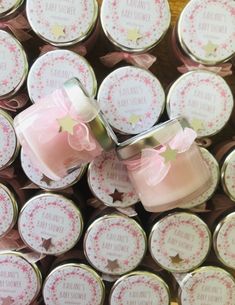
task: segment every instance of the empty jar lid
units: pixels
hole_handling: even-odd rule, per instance
[[[206,224],[197,216],[189,213],[180,212],[180,213],[169,214],[169,215],[163,218],[154,225],[151,231],[149,239],[149,250],[154,260],[165,269],[173,272],[184,273],[196,268],[202,264],[206,258],[210,250],[211,242],[211,234]]]
[[[138,223],[134,220],[125,216],[117,214],[111,214],[99,218],[91,224],[86,233],[84,239],[84,251],[87,259],[92,266],[101,272],[106,274],[119,275],[129,272],[136,268],[140,263],[145,255],[146,247],[146,237],[145,233]]]
[[[213,135],[219,132],[225,126],[229,119],[233,109],[233,96],[230,88],[223,78],[216,74],[211,72],[198,70],[198,71],[189,72],[180,77],[170,88],[167,98],[167,111],[170,118],[173,118],[180,115],[186,118],[197,133],[199,138]]]
[[[7,187],[4,184],[0,183],[0,213],[1,217],[0,228],[0,238],[4,236],[13,228],[16,223],[18,215],[18,207],[17,202],[15,196],[11,190]]]
[[[200,146],[200,150],[205,161],[208,166],[209,169],[211,174],[211,182],[210,186],[207,191],[206,191],[198,197],[195,199],[186,204],[181,206],[181,208],[189,208],[189,209],[200,205],[208,201],[212,196],[215,192],[219,183],[220,179],[220,172],[219,165],[217,161],[211,153],[206,149]]]
[[[27,82],[28,92],[31,100],[36,103],[41,99],[50,94],[55,90],[61,87],[67,81],[74,77],[78,78],[89,96],[93,97],[96,95],[97,85],[96,77],[92,68],[85,58],[71,51],[67,50],[56,50],[47,53],[38,58],[34,63],[30,69]]]
[[[98,16],[98,5],[96,0],[78,0],[68,1],[64,0],[60,1],[54,0],[46,1],[48,0],[27,0],[26,10],[28,19],[31,26],[35,33],[45,41],[56,46],[66,46],[73,45],[87,38],[95,26]]]
[[[181,14],[178,24],[178,34],[181,46],[192,59],[198,62],[208,65],[214,65],[225,61],[229,59],[234,55],[235,45],[235,41],[234,37],[235,33],[235,20],[234,16],[235,4],[234,0],[197,0],[195,1],[190,1]]]
[[[233,148],[227,155],[222,166],[221,171],[221,181],[223,188],[225,192],[230,198],[231,200],[235,201],[235,149]]]
[[[232,214],[227,215],[217,226],[214,233],[213,240],[214,248],[217,256],[222,263],[227,266],[231,268],[235,269],[235,250],[234,246],[235,240],[234,238],[235,234],[235,213],[230,213]]]
[[[151,128],[159,119],[165,107],[165,94],[161,84],[153,74],[143,69],[127,66],[116,70],[107,76],[102,83],[99,89],[98,96],[98,102],[102,111],[106,117],[108,121],[118,132],[126,134],[137,134]]]
[[[96,272],[88,266],[81,264],[69,263],[58,267],[51,271],[51,272],[47,277],[44,283],[43,290],[43,295],[44,301],[46,305],[68,305],[72,304],[93,305],[102,305],[104,300],[104,285],[102,280]]]
[[[157,45],[168,29],[170,25],[171,15],[169,5],[167,0],[161,0],[157,1],[153,0],[144,1],[126,0],[115,0],[113,1],[105,0],[102,2],[101,13],[101,21],[104,32],[110,41],[121,49],[130,52],[142,52],[147,51]]]
[[[21,44],[12,35],[7,32],[0,30],[0,55],[1,53],[0,60],[0,100],[11,97],[19,91],[23,84],[26,79],[28,71],[28,64],[26,54]]]
[[[19,145],[13,125],[13,119],[4,111],[0,110],[0,170],[4,169],[12,163],[13,163],[17,156],[19,151]]]
[[[86,166],[82,166],[66,176],[60,180],[56,181],[54,181],[45,176],[40,170],[40,169],[35,166],[27,155],[22,148],[21,153],[21,165],[24,172],[27,177],[36,185],[42,189],[50,191],[63,190],[73,185],[79,181],[83,175],[86,169]]]
[[[235,281],[232,275],[226,271],[220,268],[208,266],[200,268],[185,276],[185,277],[181,283],[180,300],[180,304],[183,305],[230,305],[235,304]]]
[[[0,20],[8,17],[13,14],[20,8],[24,1],[25,0],[2,0],[0,4]]]
[[[112,207],[118,207],[125,208],[133,205],[139,201],[136,193],[129,179],[126,167],[117,157],[115,152],[111,152],[107,153],[104,153],[100,156],[90,163],[88,170],[88,182],[90,189],[96,198],[103,202],[106,205]]]
[[[161,278],[154,274],[149,272],[137,271],[138,272],[133,272],[122,277],[115,283],[111,291],[110,296],[110,305],[131,304],[140,305],[144,304],[153,305],[170,305],[170,294],[169,289],[167,285]]]
[[[79,208],[70,200],[61,195],[45,193],[34,197],[27,202],[20,213],[18,224],[19,232],[25,244],[35,251],[39,253],[50,255],[59,255],[68,251],[75,246],[81,236],[83,227],[83,220]]]
[[[15,252],[1,252],[0,255],[0,298],[3,304],[13,304],[22,305],[31,304],[35,300],[38,295],[41,288],[42,280],[41,274],[37,266],[27,261],[22,254]]]

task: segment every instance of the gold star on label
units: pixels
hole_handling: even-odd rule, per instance
[[[130,116],[130,117],[128,122],[132,125],[134,126],[140,121],[141,117],[137,115],[133,114]]]
[[[184,262],[184,260],[180,258],[179,254],[175,255],[177,256],[171,256],[170,258],[172,263],[175,264],[180,264],[183,260]]]
[[[205,49],[206,55],[207,57],[212,56],[214,56],[217,49],[218,45],[214,44],[210,41],[208,41],[208,43],[204,46],[203,47],[204,51]]]
[[[114,271],[114,270],[119,268],[120,267],[118,263],[118,261],[116,258],[115,260],[111,261],[113,260],[108,260],[107,266],[106,266],[110,271]]]
[[[5,298],[1,298],[2,303],[0,304],[5,305],[10,305],[14,303],[14,299],[13,299],[9,296]]]
[[[60,128],[59,132],[67,132],[72,135],[73,135],[73,130],[77,123],[76,121],[72,119],[69,115],[66,115],[66,116],[60,119],[57,119],[57,120],[59,124]]]
[[[191,124],[191,125],[196,132],[202,129],[203,129],[204,125],[202,120],[198,119],[192,119]]]
[[[43,177],[39,180],[42,182],[47,183],[45,184],[50,185],[52,181],[52,180],[47,177],[48,176],[43,175]]]
[[[52,245],[51,238],[48,239],[42,238],[42,243],[41,245],[47,252],[48,250]]]
[[[129,29],[127,35],[127,39],[133,42],[137,42],[138,39],[142,38],[142,35],[140,34],[138,29],[134,28],[135,29]]]
[[[109,194],[110,198],[111,196],[113,200],[113,203],[117,201],[122,201],[123,197],[123,193],[119,192],[116,188],[115,191],[113,193]]]
[[[65,37],[65,28],[63,26],[56,24],[52,26],[51,31],[51,32],[55,37],[57,39],[61,37]]]
[[[165,160],[165,163],[168,163],[169,161],[173,161],[175,160],[177,155],[177,151],[173,149],[171,149],[168,145],[166,150],[167,151],[165,151],[162,153],[161,154],[162,158],[163,156]]]

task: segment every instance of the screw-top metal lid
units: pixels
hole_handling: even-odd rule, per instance
[[[0,5],[0,20],[7,18],[10,18],[11,16],[12,15],[17,12],[17,11],[21,6],[23,4],[24,0],[6,0],[2,2],[1,0]]]

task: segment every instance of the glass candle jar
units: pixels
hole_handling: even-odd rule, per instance
[[[74,78],[65,83],[63,88],[57,90],[38,103],[33,105],[22,112],[15,118],[15,127],[19,140],[25,151],[34,163],[44,175],[51,179],[56,181],[68,175],[73,169],[77,169],[82,164],[88,163],[101,154],[103,150],[111,150],[115,145],[115,137],[111,129],[99,111],[96,105],[85,92],[80,82]]]
[[[234,245],[235,223],[235,214],[234,212],[229,214],[225,217],[218,223],[214,232],[213,239],[213,243],[215,252],[219,260],[225,265],[230,268],[235,269],[235,249]]]
[[[30,99],[34,103],[39,102],[45,97],[52,93],[55,90],[60,88],[65,82],[74,77],[78,78],[86,90],[89,96],[93,97],[96,95],[97,85],[96,77],[92,68],[85,58],[71,51],[65,50],[55,50],[47,53],[41,56],[35,61],[30,70],[27,81],[27,86]]]
[[[43,40],[52,45],[60,47],[67,47],[78,44],[87,44],[89,39],[95,33],[98,17],[98,5],[96,0],[88,0],[84,1],[80,0],[69,1],[43,0],[27,0],[26,11],[29,22],[34,32]],[[96,37],[92,37],[94,41]]]
[[[161,84],[155,76],[148,71],[136,67],[126,66],[116,70],[107,76],[102,83],[99,89],[97,99],[101,109],[111,126],[118,132],[125,134],[137,134],[146,130],[153,126],[159,119],[165,107],[165,94]]]
[[[86,166],[82,166],[66,176],[60,180],[56,181],[50,180],[49,178],[42,174],[42,173],[38,168],[34,166],[30,159],[27,155],[22,148],[21,153],[21,166],[25,174],[30,180],[33,183],[40,188],[49,191],[60,191],[70,187],[77,183],[82,177],[84,175],[86,168]]]
[[[159,277],[153,273],[140,271],[136,271],[128,274],[120,278],[114,285],[110,293],[109,302],[110,305],[128,304],[143,305],[141,304],[156,305],[170,305],[170,294],[169,289],[166,283]]]
[[[129,179],[126,167],[116,156],[115,152],[111,152],[107,153],[104,153],[91,162],[88,168],[88,182],[90,189],[95,197],[106,205],[111,207],[115,207],[126,208],[135,204],[139,201],[137,196]]]
[[[178,59],[185,64],[197,63],[209,66],[217,65],[227,61],[234,55],[234,45],[235,23],[234,14],[235,4],[233,0],[210,0],[206,1],[200,0],[190,1],[183,10],[173,32],[172,41],[172,46],[175,54]]]
[[[66,263],[68,264],[63,264],[56,268],[52,270],[45,280],[43,287],[43,295],[44,301],[46,305],[68,305],[72,304],[93,305],[102,305],[104,301],[104,290],[105,288],[102,280],[98,274],[91,268],[86,265],[82,264],[72,263]]]
[[[203,304],[212,305],[230,305],[235,304],[235,281],[232,275],[226,271],[220,268],[215,267],[207,266],[198,269],[187,275],[183,280],[181,284],[180,295],[180,305],[205,305]]]
[[[42,283],[42,277],[40,272],[38,268],[35,264],[29,262],[22,254],[15,252],[1,252],[0,255],[0,297],[2,304],[13,304],[22,305],[31,304],[37,297],[40,291]]]
[[[12,164],[15,160],[19,152],[19,147],[20,149],[19,143],[16,136],[15,130],[13,126],[13,119],[4,111],[0,110],[0,171]]]
[[[168,121],[153,128],[120,144],[117,149],[117,153],[120,159],[126,164],[129,176],[132,183],[144,207],[147,211],[154,212],[164,211],[178,207],[198,197],[210,187],[211,183],[211,178],[210,171],[200,152],[199,148],[194,142],[197,135],[195,131],[190,128],[187,121],[183,118],[179,118]]]
[[[124,51],[132,53],[141,53],[146,52],[156,46],[160,41],[167,31],[170,25],[171,16],[168,1],[166,0],[155,1],[153,0],[141,2],[130,0],[126,1],[124,0],[116,1],[103,0],[101,8],[101,21],[104,33],[112,44]]]
[[[84,252],[89,263],[97,270],[105,274],[116,275],[121,275],[131,271],[139,265],[145,254],[146,250],[146,236],[144,231],[136,221],[121,214],[110,214],[99,218],[91,224],[86,233],[84,239]]]
[[[216,190],[218,186],[220,179],[220,172],[219,165],[217,161],[211,153],[206,149],[200,146],[200,150],[204,159],[208,166],[210,170],[212,180],[211,182],[211,186],[203,193],[199,196],[193,200],[187,203],[180,207],[183,208],[190,209],[194,207],[199,206],[204,203],[205,203],[212,197]]]
[[[0,238],[4,237],[5,236],[12,230],[16,223],[18,216],[18,206],[15,194],[5,185],[1,183],[0,184],[0,213],[1,217],[0,228]]]
[[[26,245],[36,252],[48,255],[59,255],[68,251],[74,247],[79,240],[81,236],[83,228],[83,219],[79,208],[70,200],[61,195],[49,193],[43,193],[32,198],[27,202],[20,212],[18,223],[19,234]]]
[[[24,1],[25,0],[2,0],[0,4],[0,20],[6,19],[12,17],[21,7]]]
[[[220,144],[215,148],[215,156],[219,163],[221,167],[221,184],[223,189],[225,193],[231,200],[235,201],[235,141],[228,141]]]
[[[6,31],[0,30],[0,55],[1,53],[0,60],[0,102],[13,96],[18,93],[25,81],[27,76],[28,70],[28,63],[25,51],[19,41]]]
[[[153,259],[163,268],[171,272],[184,273],[199,267],[205,260],[210,250],[211,244],[211,234],[206,224],[197,216],[191,213],[177,212],[178,213],[173,213],[158,220],[152,228],[149,238],[149,250]]]
[[[232,112],[234,103],[233,100],[233,96],[230,88],[222,77],[212,72],[206,71],[199,70],[187,73],[180,77],[171,87],[167,96],[167,108],[168,116],[171,118],[182,116],[186,118],[197,133],[199,138],[211,136],[222,130],[229,120]]]

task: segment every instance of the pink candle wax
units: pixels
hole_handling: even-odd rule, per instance
[[[108,150],[113,147],[113,140],[110,135],[111,131],[107,130],[108,127],[99,114],[99,111],[89,97],[85,95],[80,84],[75,78],[65,83],[64,88],[58,90],[46,97],[39,103],[33,105],[18,115],[15,119],[15,126],[16,132],[23,147],[31,159],[46,176],[53,180],[57,180],[67,175],[72,170],[82,164],[90,162],[104,150]]]
[[[211,175],[208,167],[204,160],[198,147],[194,142],[196,134],[191,128],[187,127],[187,121],[183,119],[174,119],[151,129],[151,130],[133,138],[120,145],[117,151],[120,158],[124,161],[127,166],[129,177],[145,209],[151,212],[160,212],[178,207],[196,198],[204,192],[210,187],[211,179]]]

